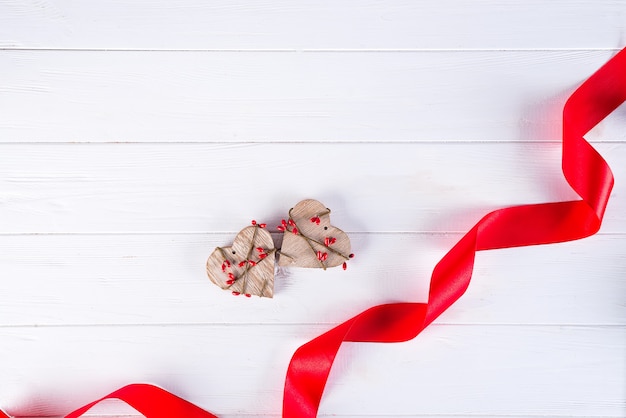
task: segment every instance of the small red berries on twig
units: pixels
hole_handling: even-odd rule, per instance
[[[322,251],[318,250],[317,252],[317,256],[318,260],[323,261],[327,260],[328,258],[328,253],[324,252],[323,254]]]

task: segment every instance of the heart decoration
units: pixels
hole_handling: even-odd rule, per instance
[[[330,209],[318,201],[311,199],[307,199],[300,202],[289,211],[289,218],[276,228],[284,233],[278,265],[286,267],[325,268],[343,265],[344,271],[347,267],[347,261],[354,256],[350,251],[351,245],[347,234],[330,223]],[[271,234],[265,230],[266,224],[259,224],[253,220],[252,225],[241,230],[235,238],[231,247],[217,247],[209,257],[206,264],[206,269],[210,280],[222,289],[229,290],[234,295],[273,297],[274,277],[274,269],[277,251],[274,245]]]
[[[278,229],[284,232],[283,240],[278,265],[288,267],[320,268],[324,269],[341,265],[346,269],[348,260],[354,256],[350,252],[351,246],[350,241],[346,233],[340,229],[330,224],[330,209],[318,201],[311,199],[307,199],[296,204],[289,212],[289,219],[282,222]]]
[[[476,252],[488,250],[564,242],[591,236],[599,231],[614,182],[611,169],[601,155],[582,136],[626,101],[626,78],[620,77],[626,69],[626,50],[625,48],[581,85],[568,99],[563,109],[563,174],[583,200],[542,203],[502,208],[488,213],[446,253],[433,270],[428,303],[404,302],[378,305],[368,309],[299,347],[294,354],[289,364],[285,381],[282,417],[315,417],[334,361],[343,342],[396,343],[413,339],[459,299],[466,291],[473,273]],[[65,418],[79,418],[99,402],[112,398],[122,400],[148,418],[179,416],[202,418],[215,418],[215,416],[165,390],[146,384],[132,384],[117,390],[68,414]],[[214,282],[215,267],[223,260],[220,269],[229,277],[226,261],[231,259],[225,248],[218,247],[207,262],[207,271]],[[278,228],[297,236],[300,231],[292,215],[295,208],[290,211],[290,222],[285,222]],[[330,210],[311,217],[310,221],[318,226],[322,225],[322,217],[330,214]],[[254,248],[260,226],[254,226],[249,251]],[[246,250],[246,237],[241,237],[242,243],[232,243],[233,256],[241,245]],[[272,245],[270,253],[275,253],[270,235],[261,233],[261,240]],[[250,272],[249,257],[241,267]],[[554,227],[554,219],[568,219]],[[327,248],[337,243],[338,242],[323,242]],[[247,227],[240,234],[251,235]],[[0,417],[9,418],[1,409]],[[589,179],[596,180],[589,189]]]
[[[271,234],[264,229],[265,224],[257,224],[253,220],[253,226],[249,226],[240,231],[230,247],[217,247],[209,257],[206,264],[206,269],[208,276],[213,283],[223,289],[231,291],[233,295],[243,295],[247,297],[254,296],[273,298],[275,255],[275,249]]]

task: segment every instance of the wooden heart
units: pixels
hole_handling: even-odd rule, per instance
[[[231,247],[217,247],[209,257],[206,264],[206,268],[209,279],[215,284],[223,289],[229,290],[235,295],[244,295],[248,297],[254,295],[273,298],[275,254],[274,244],[270,233],[258,225],[247,227],[240,231],[235,238]]]
[[[321,268],[334,267],[340,265],[345,269],[347,265],[346,261],[353,256],[350,252],[351,248],[350,240],[345,232],[331,225],[330,220],[330,209],[318,201],[312,199],[308,199],[300,202],[289,211],[289,217],[287,221],[283,220],[279,230],[284,231],[282,246],[278,262],[279,266],[292,266],[310,268]]]

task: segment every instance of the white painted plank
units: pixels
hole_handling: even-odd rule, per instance
[[[207,3],[102,2],[86,4],[54,0],[32,3],[0,2],[0,47],[35,50],[0,50],[0,143],[0,167],[0,405],[14,412],[42,416],[64,412],[124,384],[144,380],[163,386],[225,417],[278,416],[286,363],[296,346],[374,303],[424,299],[432,266],[483,213],[500,206],[575,198],[560,174],[560,111],[567,96],[620,47],[625,26],[625,1],[569,2],[403,2]],[[466,296],[413,343],[391,345],[355,344],[342,350],[322,405],[322,416],[624,416],[626,385],[624,280],[626,228],[625,174],[626,106],[589,134],[615,171],[617,182],[601,235],[578,242],[478,254],[474,281]],[[204,260],[214,246],[224,244],[253,217],[274,223],[303,197],[318,197],[333,208],[333,220],[353,235],[357,257],[346,271],[295,271],[282,276],[275,300],[236,300],[210,285],[203,272]],[[172,49],[168,52],[46,51],[39,48],[134,49]],[[109,416],[128,411],[113,403],[100,411]],[[68,144],[72,142],[145,142],[149,144]],[[269,181],[250,180],[259,168]],[[469,51],[465,49],[525,49],[521,51]],[[234,52],[243,49],[287,52]]]
[[[331,218],[342,230],[355,232],[400,231],[465,231],[490,210],[518,204],[577,199],[560,172],[560,143],[448,143],[288,144],[265,144],[5,144],[0,146],[0,231],[5,233],[92,232],[237,232],[254,219],[276,226],[294,204],[305,198],[317,198],[333,210]],[[601,143],[596,147],[611,163],[618,180],[603,227],[604,232],[626,232],[626,196],[624,192],[626,145],[622,143]]]
[[[562,105],[577,86],[613,55],[614,51],[487,51],[380,53],[198,52],[0,51],[0,142],[165,142],[169,141],[224,142],[274,141],[287,142],[314,141],[532,141],[560,140]],[[602,136],[602,140],[626,140],[624,129],[612,131],[615,136]],[[626,111],[620,113],[620,127],[624,125]]]
[[[510,326],[474,326],[443,325],[432,327],[413,341],[397,344],[350,344],[341,350],[321,404],[321,415],[392,416],[421,416],[467,414],[482,416],[519,415],[541,416],[564,415],[581,417],[618,416],[623,412],[625,332],[624,327]],[[72,327],[3,329],[0,347],[0,366],[4,374],[0,384],[3,406],[14,414],[59,415],[129,382],[145,381],[159,385],[215,413],[242,416],[249,414],[276,414],[280,413],[284,375],[292,350],[326,328],[320,326],[230,326],[145,327]],[[121,407],[111,403],[105,412],[120,413]]]
[[[295,3],[287,0],[234,2],[225,0],[143,1],[128,2],[120,0],[83,3],[64,0],[38,2],[6,1],[0,2],[0,46],[7,48],[67,48],[218,49],[386,49],[567,48],[614,48],[623,43],[626,26],[626,3],[621,0],[569,1],[561,0],[548,2],[535,0],[465,2],[461,0],[413,1],[406,0],[376,1],[300,1]]]
[[[278,271],[274,299],[236,298],[210,283],[204,271],[205,260],[216,245],[229,245],[233,237],[227,234],[148,235],[64,235],[0,236],[0,326],[88,324],[186,324],[202,323],[235,324],[255,323],[264,324],[333,324],[343,321],[376,304],[407,301],[426,302],[432,268],[460,236],[455,234],[438,235],[418,234],[356,234],[351,237],[356,255],[345,272],[340,268],[326,270],[287,268]],[[626,308],[622,300],[626,290],[625,235],[600,235],[585,240],[555,245],[483,252],[477,255],[475,275],[467,294],[436,322],[445,324],[512,324],[626,325]]]

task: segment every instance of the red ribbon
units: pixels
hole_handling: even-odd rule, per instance
[[[81,416],[98,403],[106,399],[120,399],[128,404],[146,417],[151,418],[172,418],[176,417],[193,418],[217,418],[216,416],[187,401],[153,385],[145,384],[132,384],[121,388],[68,414],[65,418],[77,418]],[[0,410],[0,418],[11,418],[6,414]]]
[[[563,147],[562,166],[565,178],[583,200],[519,206],[496,210],[483,217],[435,266],[431,279],[428,303],[397,303],[376,306],[367,310],[298,348],[292,358],[287,372],[283,404],[283,418],[311,418],[316,416],[327,379],[337,352],[343,342],[400,342],[412,339],[449,307],[465,292],[471,279],[476,251],[570,241],[592,235],[599,229],[613,184],[613,177],[608,165],[583,137],[590,130],[626,100],[626,49],[624,49],[581,85],[566,102],[563,113]]]
[[[428,303],[397,303],[374,306],[298,348],[294,354],[288,367],[284,391],[283,418],[312,418],[316,416],[330,370],[342,342],[400,342],[412,339],[456,301],[467,289],[472,275],[476,251],[562,242],[583,238],[595,234],[600,227],[613,184],[613,174],[602,156],[582,137],[626,100],[626,47],[582,84],[568,99],[563,109],[563,143],[562,170],[569,184],[580,196],[581,200],[517,206],[496,210],[483,217],[435,266],[431,279]],[[195,418],[216,418],[215,416],[164,390],[150,385],[137,384],[124,387],[69,414],[65,418],[78,418],[98,402],[110,398],[122,399],[148,418],[182,417]],[[0,411],[0,416],[9,417]]]
[[[153,418],[170,418],[174,417],[197,418],[218,418],[214,415],[209,413],[195,405],[164,390],[155,386],[144,384],[131,384],[115,391],[108,395],[102,398],[84,406],[66,416],[65,418],[77,418],[81,416],[92,407],[103,400],[114,398],[121,399],[146,417]]]

